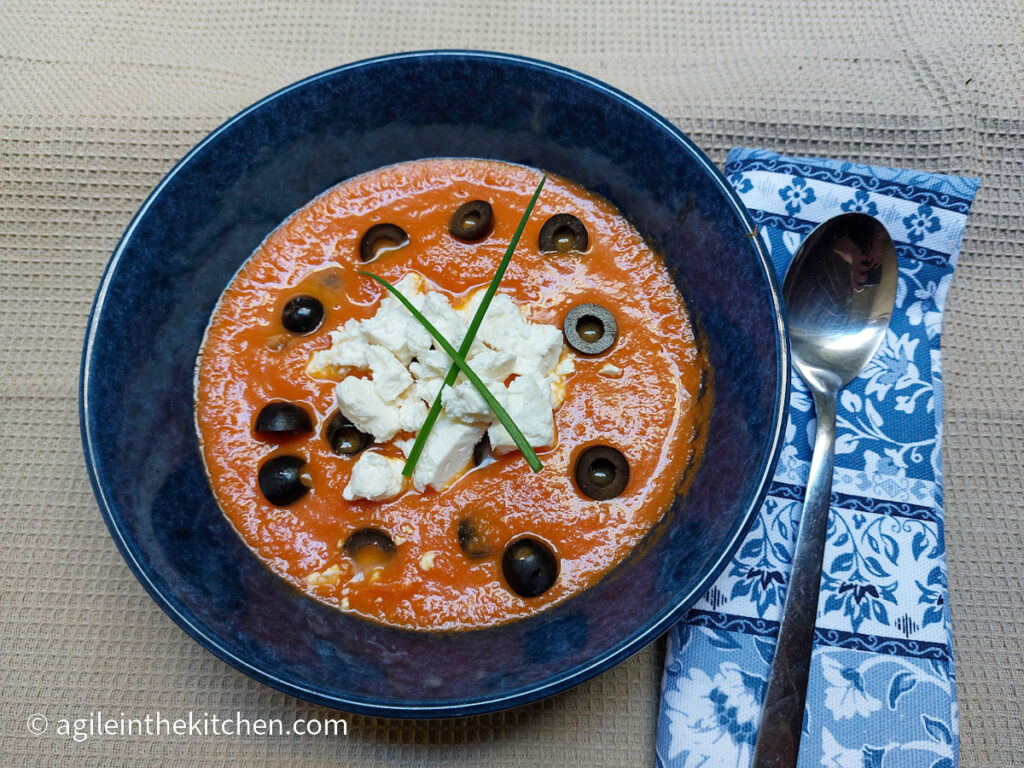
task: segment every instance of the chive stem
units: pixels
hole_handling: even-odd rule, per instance
[[[520,220],[516,230],[480,303],[471,321],[466,334],[460,346],[459,352],[465,358],[468,354],[481,324],[507,268],[547,178],[544,173]],[[442,385],[415,440],[403,469],[403,476],[411,476],[442,408],[442,394],[445,387],[450,387],[455,383],[459,370],[458,365],[452,364]]]
[[[460,370],[474,386],[511,436],[535,473],[542,469],[542,465],[535,452],[507,412],[494,397],[483,382],[470,367],[462,354],[453,347],[449,342],[405,296],[385,279],[374,274],[362,271],[359,273],[374,280],[389,290],[423,326],[453,361],[456,371]]]

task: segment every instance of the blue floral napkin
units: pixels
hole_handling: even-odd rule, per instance
[[[940,343],[942,311],[978,180],[816,159],[786,157],[762,150],[733,149],[725,172],[759,227],[780,281],[799,243],[819,223],[842,212],[859,211],[877,217],[891,231],[899,257],[899,284],[894,315],[882,346],[862,374],[841,393],[837,414],[837,445],[831,509],[799,768],[954,768],[958,758],[957,710],[946,577],[941,480],[942,390]],[[808,392],[794,372],[785,447],[761,513],[726,571],[681,623],[670,631],[658,732],[657,763],[661,768],[745,768],[750,765],[767,675],[773,653],[813,443],[814,415]]]

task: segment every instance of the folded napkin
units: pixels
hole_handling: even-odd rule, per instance
[[[896,308],[882,346],[860,376],[841,392],[837,412],[837,440],[833,489],[799,768],[954,768],[958,759],[958,727],[942,514],[941,438],[942,432],[941,319],[966,220],[979,180],[817,159],[786,157],[762,150],[733,149],[725,173],[755,220],[781,280],[798,244],[818,223],[843,212],[860,211],[879,218],[893,237],[900,262]],[[808,391],[794,371],[785,445],[767,498],[748,536],[719,580],[670,633],[663,681],[656,764],[663,768],[745,768],[750,765],[799,520],[814,437],[814,414]]]

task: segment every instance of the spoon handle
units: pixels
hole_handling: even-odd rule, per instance
[[[836,391],[820,392],[812,386],[817,420],[816,434],[806,493],[775,654],[767,686],[759,731],[754,751],[752,768],[793,768],[797,764],[814,632],[829,511],[835,450],[836,410]]]

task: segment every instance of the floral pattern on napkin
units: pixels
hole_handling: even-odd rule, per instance
[[[958,734],[951,632],[947,598],[941,475],[942,395],[940,340],[942,311],[978,180],[808,158],[791,158],[761,150],[733,149],[725,173],[757,224],[780,281],[799,243],[819,223],[842,212],[860,211],[879,218],[893,236],[900,261],[896,308],[883,344],[861,375],[842,392],[837,407],[837,441],[832,500],[799,766],[810,768],[954,768],[957,762]],[[747,768],[750,764],[794,546],[814,438],[814,411],[806,387],[794,372],[785,444],[761,514],[722,576],[669,635],[656,755],[659,768]]]

